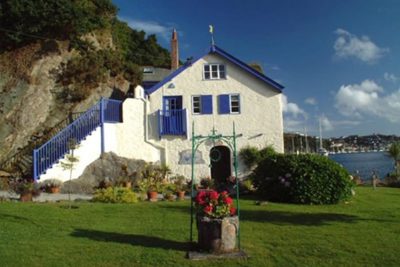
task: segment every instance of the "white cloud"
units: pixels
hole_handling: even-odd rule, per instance
[[[321,128],[325,131],[330,131],[334,129],[334,128],[330,120],[324,115],[323,114],[320,118],[321,124]]]
[[[399,81],[399,77],[396,76],[396,75],[389,73],[385,72],[384,74],[384,78],[386,81],[397,82],[398,79]]]
[[[288,97],[282,94],[282,105],[284,124],[285,131],[289,131],[293,132],[298,131],[302,131],[304,130],[305,122],[307,118],[307,113],[302,109],[295,103],[288,102],[287,98]]]
[[[339,89],[335,97],[335,106],[341,114],[351,117],[358,117],[360,118],[366,115],[368,116],[373,115],[387,120],[391,122],[400,122],[400,89],[392,93],[384,95],[384,89],[372,80],[365,80],[360,84],[346,85],[342,85]]]
[[[341,58],[355,57],[365,62],[369,63],[373,63],[386,54],[390,49],[378,47],[375,43],[370,40],[368,36],[363,36],[359,37],[345,30],[341,29],[337,29],[335,32],[338,36],[334,44],[335,55]]]
[[[283,113],[287,113],[286,114],[294,117],[295,118],[296,118],[301,115],[301,116],[306,117],[306,112],[300,108],[297,104],[288,102],[287,97],[284,95],[282,95],[282,105]]]
[[[146,32],[146,34],[155,34],[159,36],[160,36],[167,41],[169,41],[171,36],[173,27],[169,25],[163,25],[158,22],[154,21],[149,21],[133,19],[125,17],[120,17],[121,20],[126,22],[132,28],[138,30],[142,30]],[[180,31],[179,34],[181,35]]]
[[[309,105],[315,106],[317,104],[317,100],[316,99],[312,97],[307,97],[309,98],[306,98],[304,102]]]

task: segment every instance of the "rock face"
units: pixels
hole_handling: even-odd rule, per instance
[[[57,90],[60,90],[60,86],[57,82],[57,75],[61,65],[76,55],[77,51],[69,51],[66,44],[56,42],[54,50],[45,53],[40,45],[36,44],[29,48],[24,48],[19,51],[5,52],[0,55],[0,165],[21,149],[29,147],[26,151],[31,155],[32,147],[43,143],[48,140],[47,134],[62,121],[67,120],[69,112],[84,112],[102,97],[109,98],[118,87],[124,94],[129,88],[129,83],[119,77],[110,78],[105,82],[92,89],[82,102],[68,103],[57,98]],[[97,37],[93,35],[92,39]]]
[[[92,193],[95,187],[99,186],[99,183],[103,181],[114,183],[122,176],[127,176],[134,180],[140,178],[142,172],[145,168],[146,162],[142,160],[137,160],[120,157],[111,152],[109,153],[105,153],[97,160],[87,166],[82,175],[77,179],[75,179],[70,182],[65,182],[61,189],[62,192],[68,192],[70,187],[72,193]]]

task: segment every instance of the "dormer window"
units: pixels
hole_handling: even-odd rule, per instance
[[[204,79],[206,80],[225,79],[226,77],[225,70],[225,66],[221,64],[207,64],[205,65],[204,66]]]
[[[154,72],[154,68],[152,67],[144,67],[143,69],[143,73],[146,74],[153,74]]]

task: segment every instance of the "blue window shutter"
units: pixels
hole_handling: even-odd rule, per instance
[[[219,113],[222,114],[229,114],[230,112],[230,102],[229,104],[230,98],[228,94],[225,95],[219,95]]]
[[[201,98],[201,113],[204,114],[211,114],[213,113],[212,104],[212,95],[202,95]]]

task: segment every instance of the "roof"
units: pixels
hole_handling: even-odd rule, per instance
[[[242,61],[231,55],[220,48],[214,45],[213,44],[208,52],[192,61],[188,61],[183,65],[179,68],[170,74],[158,83],[153,86],[147,90],[146,94],[151,94],[170,81],[175,77],[185,70],[200,59],[209,54],[216,54],[226,59],[243,70],[267,84],[271,86],[278,92],[282,92],[284,86],[275,81],[263,74],[254,69]]]
[[[171,73],[171,69],[153,67],[151,66],[146,66],[144,67],[143,68],[143,82],[157,82],[161,81]]]

